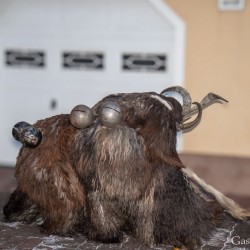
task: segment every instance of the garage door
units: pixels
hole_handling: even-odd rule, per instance
[[[1,117],[0,131],[1,135],[0,148],[0,164],[14,164],[17,153],[20,145],[12,139],[11,130],[15,123],[22,120],[32,123],[39,119],[62,113],[69,113],[74,106],[81,103],[91,106],[107,94],[121,92],[135,92],[154,91],[158,92],[172,84],[183,84],[184,38],[184,24],[164,2],[159,0],[116,0],[68,1],[64,0],[42,1],[6,1],[0,2],[0,48],[2,59],[0,79]]]

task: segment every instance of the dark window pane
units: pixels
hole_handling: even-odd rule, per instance
[[[155,71],[155,72],[160,71],[166,71],[167,67],[166,66],[167,56],[163,54],[152,54],[132,53],[130,54],[128,53],[122,55],[122,61],[123,59],[122,66],[123,70],[128,71],[146,71],[150,72]]]
[[[6,50],[5,53],[5,62],[7,66],[20,67],[39,68],[44,67],[45,65],[45,53],[41,51],[27,50],[20,50],[14,49],[16,50]]]
[[[64,68],[75,69],[87,69],[85,70],[92,69],[98,69],[96,70],[103,69],[104,67],[104,55],[101,53],[80,52],[64,52],[62,56],[63,56],[63,66]]]

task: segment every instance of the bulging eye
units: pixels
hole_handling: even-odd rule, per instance
[[[38,146],[42,139],[42,135],[41,131],[28,123],[23,121],[14,125],[13,129],[12,130],[12,134],[15,139],[23,144],[24,146],[33,148],[37,146]]]
[[[77,128],[83,129],[88,127],[92,124],[93,124],[95,118],[93,112],[90,108],[85,105],[76,105],[72,110],[70,114],[70,121],[73,126]]]
[[[121,108],[119,104],[115,102],[110,101],[102,104],[99,110],[99,113],[98,113],[101,124],[107,127],[113,127],[120,123],[121,117]]]

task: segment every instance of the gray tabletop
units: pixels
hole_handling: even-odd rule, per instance
[[[113,249],[124,249],[133,250],[137,249],[144,250],[155,249],[162,250],[173,249],[172,247],[168,246],[149,247],[142,244],[132,237],[125,236],[123,242],[119,244],[104,244],[90,241],[80,234],[73,237],[63,237],[52,235],[47,235],[41,234],[37,225],[35,224],[30,225],[19,223],[3,223],[3,217],[2,208],[8,199],[9,193],[0,192],[0,249],[31,249],[35,250],[42,249],[84,249],[89,250],[96,249],[100,250]],[[205,250],[214,250],[218,249],[225,250],[250,249],[250,222],[241,222],[229,219],[227,215],[225,215],[226,221],[222,226],[222,227],[213,232],[213,235],[209,241],[205,242],[203,246],[198,248]]]

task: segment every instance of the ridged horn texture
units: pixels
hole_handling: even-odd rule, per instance
[[[174,86],[164,89],[160,94],[165,95],[170,92],[176,92],[181,95],[183,101],[182,108],[182,121],[177,126],[178,131],[186,132],[190,132],[192,130],[200,123],[202,116],[202,110],[215,103],[229,102],[227,100],[217,94],[211,93],[204,97],[200,103],[196,102],[192,102],[192,99],[190,95],[187,90],[182,87],[178,86]],[[192,121],[191,122],[185,123],[188,120],[194,115],[196,114],[198,113],[197,117]],[[192,104],[196,104],[193,107]]]
[[[200,104],[201,103],[196,102],[192,103],[195,104],[196,106],[196,110],[198,111],[198,115],[197,116],[193,121],[186,123],[185,123],[191,116],[189,115],[190,113],[192,102],[192,99],[188,91],[185,89],[179,86],[174,86],[163,90],[160,94],[164,95],[170,92],[176,92],[181,95],[183,101],[182,108],[182,121],[178,124],[177,122],[177,129],[178,131],[187,132],[191,131],[193,129],[200,123],[202,115],[202,108]],[[185,118],[189,117],[188,118],[188,119]]]
[[[211,92],[204,97],[200,103],[201,106],[203,110],[209,106],[213,104],[218,103],[228,102],[229,101],[220,96]],[[191,116],[197,113],[198,112],[199,112],[198,108],[195,106],[193,107],[192,107],[188,115]]]
[[[202,117],[202,109],[201,104],[197,102],[193,102],[193,104],[195,104],[198,111],[198,114],[196,118],[192,121],[188,123],[184,123],[185,121],[183,118],[183,122],[181,124],[177,124],[177,127],[178,131],[188,132],[195,128],[200,122]]]

